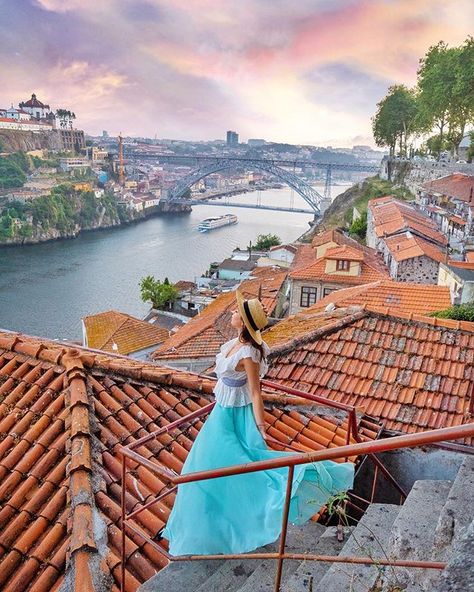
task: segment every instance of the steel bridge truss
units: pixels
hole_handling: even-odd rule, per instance
[[[171,189],[168,195],[168,202],[176,202],[185,201],[182,197],[186,190],[205,177],[211,174],[225,170],[232,169],[255,169],[266,172],[273,175],[296,191],[308,204],[314,212],[315,216],[319,216],[321,211],[321,202],[326,199],[311,186],[292,172],[274,164],[274,162],[255,159],[237,160],[233,159],[219,158],[202,165],[195,169],[178,181],[176,185]]]

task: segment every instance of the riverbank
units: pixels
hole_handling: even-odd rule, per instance
[[[47,242],[76,239],[83,233],[100,230],[107,230],[143,222],[155,216],[182,215],[191,213],[191,206],[184,204],[169,206],[165,201],[156,206],[152,206],[139,212],[126,208],[121,204],[110,194],[103,194],[108,196],[106,207],[94,212],[92,222],[82,225],[69,220],[64,221],[64,216],[61,217],[62,228],[53,227],[49,218],[46,230],[41,224],[34,227],[32,223],[34,212],[30,211],[36,209],[46,203],[49,198],[39,198],[30,204],[24,204],[22,211],[18,212],[18,204],[11,207],[15,211],[14,215],[20,214],[19,218],[10,217],[10,225],[12,236],[8,238],[2,237],[0,228],[0,247],[10,247],[34,245]],[[259,186],[252,188],[242,188],[225,191],[201,194],[198,199],[218,198],[282,187],[271,183],[269,187]],[[80,208],[76,205],[76,213]],[[0,227],[2,218],[0,215]]]
[[[140,223],[123,226],[119,232],[114,228],[82,233],[74,240],[49,242],[36,245],[0,248],[0,327],[51,338],[81,340],[81,318],[107,310],[117,310],[142,319],[147,313],[150,307],[141,301],[139,285],[141,279],[149,274],[162,281],[166,276],[174,283],[180,280],[195,281],[212,261],[221,261],[237,248],[243,249],[260,234],[274,233],[280,237],[283,243],[293,242],[307,227],[310,216],[304,214],[252,209],[240,209],[238,213],[239,223],[217,229],[211,233],[200,233],[195,229],[203,218],[233,212],[232,207],[199,205],[188,215],[154,216]],[[288,204],[291,197],[291,189],[285,188],[278,190],[262,191],[261,201],[283,206]],[[247,194],[238,199],[255,199],[255,195]]]

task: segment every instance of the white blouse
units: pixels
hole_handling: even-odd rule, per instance
[[[239,407],[244,406],[252,402],[248,381],[241,386],[227,386],[222,380],[223,377],[239,381],[246,379],[247,377],[245,370],[239,372],[235,368],[239,361],[245,358],[250,358],[255,362],[260,364],[260,376],[264,376],[268,369],[268,365],[264,360],[260,360],[260,353],[257,348],[251,345],[243,345],[227,357],[227,355],[238,342],[238,337],[227,342],[222,345],[219,352],[216,357],[216,365],[215,370],[218,380],[214,389],[215,398],[217,403],[224,407]],[[266,357],[270,350],[264,342],[263,346]]]

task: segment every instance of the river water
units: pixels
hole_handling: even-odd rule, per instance
[[[150,306],[140,301],[139,286],[140,279],[149,274],[158,279],[168,277],[170,281],[193,280],[204,272],[212,261],[219,261],[230,256],[234,247],[244,248],[260,234],[275,233],[285,242],[295,241],[307,228],[312,215],[306,214],[215,206],[199,205],[188,215],[154,217],[140,223],[115,229],[88,232],[72,240],[64,240],[29,246],[0,248],[0,328],[51,338],[82,340],[81,317],[112,309],[143,318]],[[282,206],[308,207],[301,197],[288,188],[283,188],[245,194],[231,199],[249,203],[259,202]],[[204,218],[225,213],[235,213],[239,220],[237,225],[223,227],[207,233],[199,233],[195,227]],[[333,197],[345,190],[347,186],[333,186]]]

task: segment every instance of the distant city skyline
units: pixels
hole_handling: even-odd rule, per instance
[[[268,141],[341,147],[363,144],[374,146],[370,118],[391,84],[415,85],[418,62],[430,46],[441,40],[457,46],[474,30],[474,4],[469,0],[277,0],[25,0],[0,0],[0,109],[27,100],[33,92],[53,109],[64,108],[76,112],[76,125],[92,135],[100,135],[103,129],[114,135],[154,137],[198,141],[226,138],[226,130],[236,130],[242,142],[250,138],[264,138]]]

